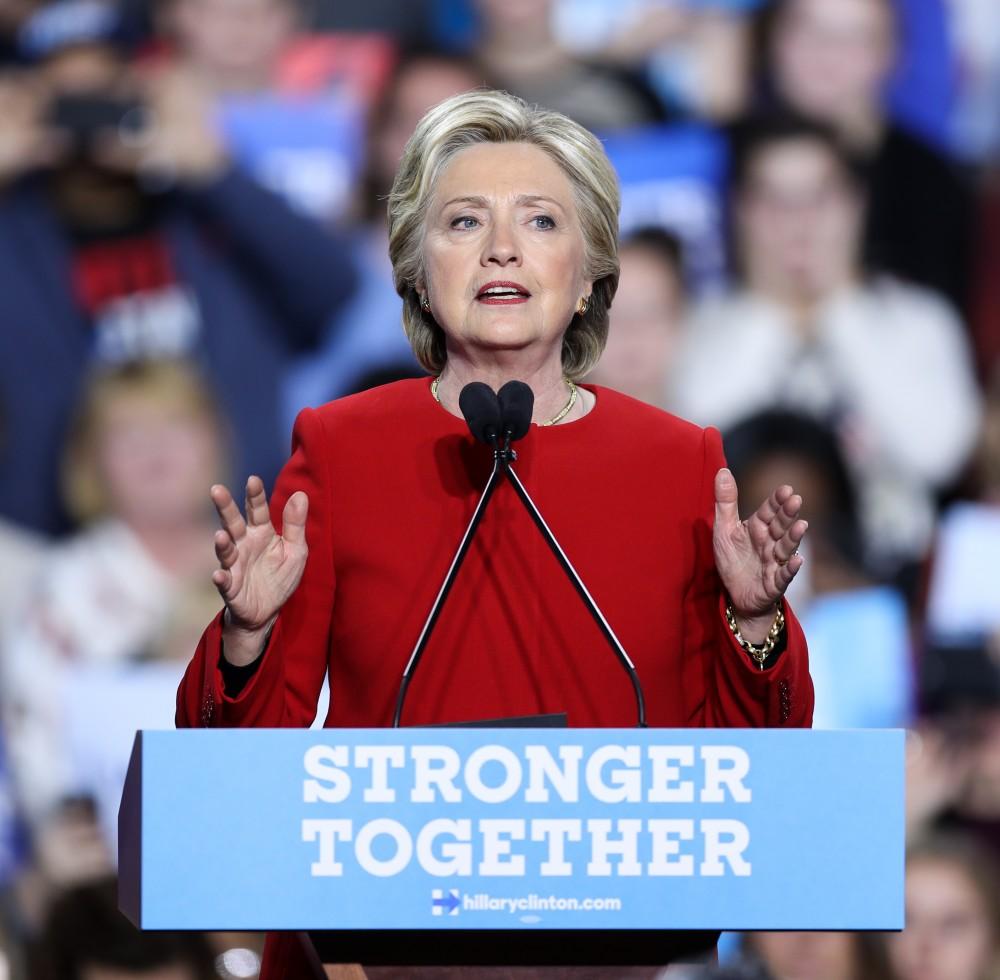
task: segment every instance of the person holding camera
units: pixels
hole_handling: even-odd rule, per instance
[[[30,68],[0,82],[0,282],[5,326],[0,343],[0,396],[9,425],[0,444],[0,514],[44,532],[59,532],[67,523],[58,503],[58,450],[87,367],[165,357],[195,359],[205,370],[234,429],[237,467],[274,476],[285,449],[278,408],[283,363],[291,353],[316,343],[336,310],[352,292],[355,279],[347,247],[334,234],[302,216],[239,171],[214,128],[207,98],[196,78],[180,68],[143,73],[130,64],[116,6],[90,0],[62,0],[41,8],[23,24],[17,43]]]

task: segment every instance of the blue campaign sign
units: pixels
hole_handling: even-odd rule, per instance
[[[722,282],[725,270],[724,224],[725,199],[724,188],[728,164],[727,144],[722,134],[706,125],[686,123],[651,126],[601,135],[605,149],[619,176],[622,197],[620,223],[623,241],[632,232],[645,226],[664,227],[680,237],[685,247],[686,270],[692,286],[699,290],[717,286]]]
[[[362,164],[363,148],[363,126],[360,111],[347,100],[325,93],[313,95],[291,95],[283,93],[226,98],[217,106],[217,122],[235,158],[257,179],[303,212],[323,221],[342,217],[346,212]]]
[[[136,743],[120,817],[123,907],[145,928],[218,929],[900,929],[903,924],[903,732],[897,731],[465,729],[218,731],[141,732]]]

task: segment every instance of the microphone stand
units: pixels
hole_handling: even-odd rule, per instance
[[[509,433],[504,450],[498,450],[495,445],[495,455],[504,472],[551,550],[557,559],[614,652],[628,674],[634,691],[637,709],[637,728],[647,728],[644,696],[635,666],[556,538],[511,465],[517,454],[511,449]]]
[[[494,430],[487,434],[494,453],[493,468],[404,670],[397,698],[392,727],[400,727],[403,709],[409,685],[421,658],[432,631],[468,551],[469,547],[487,506],[502,476],[508,479],[537,527],[628,675],[635,695],[637,710],[637,728],[647,728],[644,696],[635,666],[616,635],[511,465],[518,458],[511,446],[511,432],[508,428],[502,449]]]

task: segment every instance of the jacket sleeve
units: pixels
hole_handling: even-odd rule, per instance
[[[306,492],[310,501],[305,534],[309,551],[302,580],[279,613],[258,670],[235,698],[225,695],[219,662],[222,646],[221,612],[206,629],[178,689],[176,727],[307,727],[314,721],[318,699],[327,669],[330,627],[336,586],[331,535],[332,494],[328,468],[329,442],[320,413],[308,408],[301,413],[294,428],[292,454],[278,478],[271,502],[272,521],[280,533],[282,511],[289,496],[298,489]]]
[[[698,494],[698,515],[695,521],[695,569],[684,600],[684,655],[701,663],[705,696],[689,701],[689,724],[716,727],[811,727],[814,698],[805,636],[787,601],[782,599],[786,622],[786,648],[770,667],[761,671],[736,641],[726,623],[724,614],[727,598],[715,567],[712,539],[715,506],[713,481],[717,471],[726,465],[718,430],[706,428],[703,439],[703,463]]]
[[[336,311],[353,293],[357,282],[356,269],[348,243],[342,235],[295,211],[275,193],[261,186],[237,168],[233,168],[207,186],[188,192],[188,198],[221,238],[223,243],[244,265],[282,318],[285,342],[292,348],[307,349],[318,343]]]

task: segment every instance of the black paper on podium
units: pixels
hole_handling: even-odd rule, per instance
[[[308,937],[323,964],[359,963],[368,966],[589,966],[602,965],[663,967],[671,963],[703,961],[714,953],[720,932],[656,930],[560,930],[522,929],[473,930],[459,929],[446,932],[414,930],[364,930],[311,932]]]
[[[558,713],[513,717],[488,720],[467,721],[455,723],[443,723],[417,727],[440,728],[568,728],[568,715],[564,713]]]
[[[338,930],[310,931],[307,936],[322,964],[358,963],[371,966],[582,966],[606,964],[625,966],[664,966],[676,961],[699,961],[715,952],[719,931],[642,930],[458,929],[445,932],[438,930]],[[429,728],[465,727],[474,728],[568,728],[566,713],[418,726]]]

